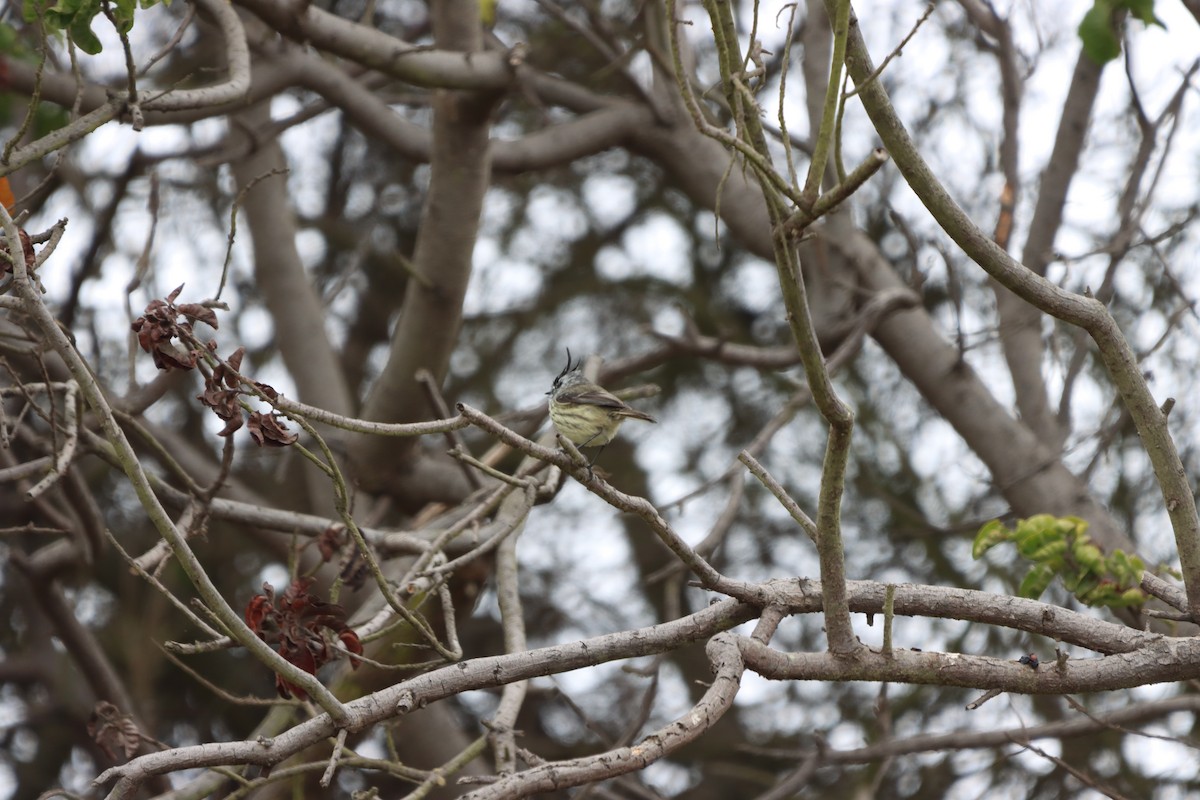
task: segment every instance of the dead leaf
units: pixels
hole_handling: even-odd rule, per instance
[[[245,613],[246,624],[266,642],[277,647],[279,654],[292,664],[312,675],[322,666],[338,657],[340,651],[330,646],[322,631],[328,631],[352,654],[361,655],[363,651],[358,635],[348,626],[346,611],[342,606],[326,602],[308,592],[315,580],[311,577],[296,579],[276,602],[273,587],[264,583],[264,594],[251,598]],[[303,689],[280,675],[276,675],[277,692],[284,698],[293,697],[308,698]],[[351,666],[356,669],[360,661],[351,657]]]
[[[287,430],[274,414],[265,414],[258,412],[254,412],[249,415],[248,429],[252,437],[259,446],[281,447],[293,444],[298,440],[298,435]]]
[[[130,715],[121,713],[118,707],[107,701],[100,701],[95,706],[87,724],[87,732],[113,762],[121,760],[114,752],[118,750],[123,753],[125,762],[137,754],[141,741],[141,734]]]

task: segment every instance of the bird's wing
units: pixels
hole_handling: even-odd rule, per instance
[[[561,403],[580,405],[592,405],[616,412],[621,416],[644,420],[652,423],[657,421],[653,416],[637,410],[625,403],[607,390],[597,388],[579,392],[569,391],[563,392],[556,398],[556,402]]]
[[[562,403],[581,405],[592,405],[615,410],[628,410],[630,407],[614,395],[606,390],[596,388],[579,392],[570,390],[564,391],[557,396],[556,401]]]

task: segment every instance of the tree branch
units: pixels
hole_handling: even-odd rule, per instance
[[[865,83],[860,94],[866,111],[906,180],[942,227],[967,254],[1000,283],[1037,308],[1088,331],[1099,348],[1100,355],[1139,432],[1162,493],[1175,536],[1191,612],[1200,616],[1200,522],[1194,497],[1165,416],[1149,391],[1132,349],[1106,308],[1093,298],[1079,296],[1061,288],[1012,259],[972,222],[933,174],[918,151],[879,81]],[[871,58],[855,18],[850,27],[847,63],[851,77],[858,83],[867,79],[873,70]],[[827,8],[835,0],[826,0]]]

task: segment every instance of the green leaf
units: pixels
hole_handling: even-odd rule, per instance
[[[1106,584],[1099,577],[1086,573],[1077,573],[1061,575],[1064,587],[1082,601],[1090,605],[1095,603],[1086,599]],[[1111,586],[1111,582],[1107,584]]]
[[[1055,576],[1055,571],[1047,565],[1041,564],[1030,570],[1022,581],[1018,590],[1019,596],[1036,600],[1042,595]]]
[[[1012,532],[998,520],[992,520],[981,527],[974,540],[972,551],[973,559],[978,559],[994,546],[1010,539]]]
[[[1144,568],[1140,558],[1135,556],[1131,557],[1120,550],[1115,550],[1108,560],[1108,571],[1122,586],[1136,586],[1140,585]]]
[[[1048,566],[1057,571],[1061,571],[1065,565],[1062,556],[1067,552],[1067,542],[1061,539],[1049,542],[1033,552],[1021,554],[1028,560]]]
[[[29,54],[15,28],[8,24],[0,22],[0,53],[4,53],[14,57],[26,58]]]
[[[104,13],[100,0],[57,0],[51,5],[45,0],[23,0],[23,14],[30,23],[40,17],[47,29],[56,32],[67,32],[74,44],[86,53],[94,55],[101,52],[102,44],[91,28],[96,18]],[[137,0],[112,0],[112,14],[115,25],[119,32],[126,33],[132,28]]]
[[[1084,50],[1091,59],[1101,65],[1118,57],[1121,51],[1120,33],[1117,12],[1123,9],[1146,25],[1155,25],[1165,28],[1165,24],[1154,14],[1154,0],[1095,0],[1093,7],[1086,13],[1079,26],[1078,31]]]
[[[1165,25],[1155,16],[1153,8],[1154,4],[1154,0],[1122,0],[1121,5],[1127,7],[1132,15],[1146,25],[1157,25],[1165,29]]]
[[[1085,52],[1096,63],[1102,65],[1118,57],[1121,51],[1119,40],[1113,26],[1113,0],[1096,0],[1095,4],[1085,15],[1077,30]]]
[[[1084,535],[1089,527],[1090,523],[1083,519],[1075,516],[1066,516],[1058,520],[1060,526],[1067,526],[1064,530],[1067,532],[1072,532],[1080,536]]]
[[[135,0],[116,0],[112,7],[113,17],[116,22],[116,26],[121,33],[128,33],[133,26],[136,4]]]
[[[1144,605],[1147,600],[1147,596],[1145,592],[1139,588],[1130,588],[1119,595],[1112,604],[1112,607],[1124,607]]]
[[[1111,582],[1104,582],[1088,591],[1078,595],[1080,600],[1090,606],[1100,606],[1112,608],[1119,608],[1143,605],[1148,598],[1143,591],[1137,588],[1122,589]]]
[[[1089,606],[1108,606],[1117,596],[1110,586],[1098,584],[1083,589],[1077,590],[1074,594],[1080,601]]]
[[[102,44],[91,29],[92,18],[80,17],[70,25],[69,31],[73,43],[82,50],[90,55],[99,54],[102,50]]]
[[[1019,521],[1017,527],[1018,533],[1025,532],[1039,532],[1049,530],[1058,530],[1059,519],[1049,514],[1038,514],[1033,516]]]
[[[1020,556],[1033,560],[1033,554],[1043,550],[1048,546],[1055,545],[1061,543],[1065,548],[1066,538],[1054,525],[1030,526],[1020,525],[1017,530],[1016,542]]]
[[[47,25],[57,30],[68,30],[80,17],[90,21],[100,10],[98,0],[93,7],[89,0],[60,0],[45,9],[44,18]]]
[[[1071,549],[1072,556],[1079,565],[1093,571],[1100,573],[1106,572],[1104,553],[1086,537],[1081,537],[1074,542]]]

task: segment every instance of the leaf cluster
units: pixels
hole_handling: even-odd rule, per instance
[[[217,343],[213,339],[201,345],[195,337],[192,323],[200,321],[217,330],[219,323],[215,311],[207,305],[194,303],[174,303],[183,289],[181,284],[164,299],[153,299],[142,314],[131,326],[142,349],[152,354],[156,368],[163,371],[196,369],[205,355],[215,362],[211,372],[205,374],[205,390],[197,398],[227,424],[217,435],[230,436],[244,425],[242,397],[248,393],[242,389],[243,379],[239,371],[246,348],[240,347],[223,362],[216,358]],[[250,412],[248,431],[259,446],[281,447],[295,443],[299,437],[286,429],[275,413]],[[271,385],[255,382],[254,387],[264,398],[273,399],[278,395]]]
[[[67,34],[75,45],[88,54],[95,55],[102,51],[102,44],[92,29],[96,16],[106,15],[120,34],[127,34],[133,27],[135,7],[145,9],[158,4],[159,0],[116,0],[57,0],[51,4],[48,0],[24,0],[22,9],[24,20],[28,23],[34,23],[40,19],[48,31]],[[163,0],[164,5],[169,5],[169,0]]]
[[[347,614],[342,606],[321,600],[308,592],[316,579],[308,577],[295,580],[277,601],[272,585],[264,583],[263,594],[254,596],[247,605],[245,616],[247,625],[267,643],[278,646],[278,651],[287,661],[314,675],[320,667],[340,656],[343,652],[332,644],[323,633],[327,630],[350,654],[361,655],[364,650],[357,634],[347,623]],[[282,698],[307,698],[307,693],[298,685],[277,674],[275,687]],[[352,668],[357,668],[360,662],[351,655],[350,660]]]
[[[1078,31],[1084,50],[1091,59],[1100,65],[1119,57],[1121,50],[1120,40],[1121,22],[1126,11],[1145,24],[1165,27],[1153,12],[1154,0],[1097,0],[1081,21]]]
[[[1065,587],[1086,605],[1119,608],[1143,605],[1147,598],[1140,586],[1144,565],[1140,558],[1115,550],[1108,556],[1087,534],[1088,522],[1075,516],[1055,517],[1046,513],[1018,521],[1013,529],[998,520],[989,521],[980,529],[973,543],[973,558],[978,559],[994,546],[1006,542],[1014,542],[1020,556],[1034,564],[1022,580],[1018,590],[1021,597],[1038,600],[1056,576],[1060,577]]]

